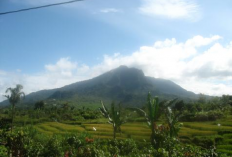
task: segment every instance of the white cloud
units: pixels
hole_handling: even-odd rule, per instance
[[[25,87],[23,91],[27,94],[40,90],[45,89],[51,89],[61,87],[68,84],[83,80],[89,78],[89,76],[86,76],[85,73],[88,69],[88,66],[84,65],[82,65],[78,66],[76,62],[71,62],[69,58],[62,58],[56,62],[58,63],[45,65],[45,69],[43,72],[34,74],[32,75],[22,74],[22,72],[11,72],[1,71],[0,69],[0,101],[4,99],[3,95],[5,94],[5,90],[10,87],[14,87],[17,84],[21,84]]]
[[[211,37],[207,38],[200,36],[196,36],[184,42],[177,42],[176,39],[167,39],[163,41],[159,41],[155,42],[153,46],[143,46],[137,51],[127,56],[119,55],[115,55],[109,56],[105,55],[102,63],[91,68],[96,72],[108,71],[121,65],[126,65],[130,67],[136,67],[141,69],[144,71],[145,75],[150,76],[172,80],[186,89],[198,93],[202,93],[212,95],[232,94],[232,48],[231,44],[223,46],[217,42],[221,37],[216,35]],[[206,51],[200,51],[202,46],[206,47]]]
[[[77,67],[77,63],[73,63],[69,61],[69,58],[61,58],[55,65],[49,64],[50,65],[45,65],[45,69],[49,72],[61,74],[63,76],[71,77],[72,75],[72,71],[76,69]]]
[[[214,36],[210,38],[205,38],[199,35],[196,36],[191,39],[187,40],[185,44],[188,46],[198,47],[207,45],[213,42],[214,41],[223,38],[217,35]]]
[[[0,70],[0,94],[3,95],[7,87],[12,87],[16,84],[21,83],[25,88],[26,94],[43,89],[49,89],[56,88],[79,81],[92,78],[121,65],[126,65],[130,67],[136,67],[144,71],[145,75],[154,77],[167,79],[171,80],[190,91],[212,95],[232,94],[232,44],[224,45],[219,43],[220,36],[214,36],[206,38],[201,36],[196,36],[183,42],[178,42],[175,38],[162,41],[157,41],[151,46],[141,46],[139,50],[126,56],[119,53],[116,53],[111,56],[105,55],[102,62],[93,66],[83,65],[79,65],[75,62],[73,62],[68,58],[62,58],[54,64],[49,64],[45,65],[45,69],[43,72],[32,75],[23,74],[23,72],[8,72]],[[202,46],[205,46],[204,51],[200,50]],[[0,102],[4,98],[0,97]]]
[[[142,5],[139,9],[141,12],[147,15],[154,16],[158,16],[165,17],[173,19],[185,18],[190,19],[194,19],[198,18],[199,14],[199,7],[194,1],[184,0],[142,0]]]
[[[100,12],[105,13],[115,13],[120,12],[122,11],[114,8],[104,8],[106,9],[101,9]]]

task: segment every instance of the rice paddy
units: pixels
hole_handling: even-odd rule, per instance
[[[218,123],[206,122],[208,123],[194,122],[185,122],[179,133],[179,137],[182,141],[186,141],[190,142],[194,137],[203,138],[207,137],[210,138],[215,138],[219,136],[223,139],[220,142],[216,143],[218,153],[219,152],[223,152],[232,155],[232,126],[229,122],[220,123],[219,126]],[[73,133],[73,132],[77,133],[86,132],[92,135],[93,138],[104,139],[113,139],[113,128],[111,124],[105,123],[84,123],[77,125],[67,124],[56,122],[47,122],[45,123],[41,123],[34,126],[40,132],[48,135],[57,134]],[[135,122],[131,123],[127,123],[121,126],[121,133],[117,133],[116,136],[117,139],[123,139],[132,138],[138,141],[145,141],[143,140],[149,141],[150,136],[151,132],[149,127],[147,126],[145,122]],[[225,131],[226,133],[219,135],[219,131]],[[231,130],[231,133],[227,133],[230,132]]]

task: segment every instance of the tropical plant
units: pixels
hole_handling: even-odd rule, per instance
[[[177,102],[177,99],[172,99],[174,100],[168,101],[164,104],[164,110],[167,122],[169,129],[169,135],[172,139],[172,137],[176,137],[177,136],[181,126],[181,124],[178,124],[179,118],[180,118],[182,114],[181,110],[179,111],[173,112],[170,106],[174,106],[174,104],[179,104],[175,102]]]
[[[103,103],[101,100],[102,107],[99,108],[104,117],[108,118],[109,121],[108,122],[113,125],[113,137],[115,140],[116,136],[116,132],[121,132],[121,125],[126,122],[121,116],[121,105],[119,102],[118,107],[118,111],[115,107],[114,101],[111,105],[110,112]]]
[[[12,112],[11,119],[12,117],[11,127],[11,131],[12,133],[13,126],[13,122],[15,111],[15,105],[20,102],[21,99],[25,97],[25,93],[21,91],[23,88],[23,86],[19,84],[17,84],[15,88],[8,88],[5,93],[11,92],[10,93],[10,95],[4,95],[9,101],[11,104]]]
[[[154,146],[156,142],[155,139],[155,129],[157,126],[156,122],[158,119],[160,115],[159,110],[159,101],[158,97],[156,97],[152,99],[150,92],[149,92],[147,97],[147,101],[146,105],[147,111],[148,109],[147,113],[143,110],[139,108],[135,108],[139,111],[143,113],[145,118],[146,118],[148,124],[151,129],[151,144]]]
[[[160,147],[160,142],[162,143],[168,134],[171,138],[175,136],[176,136],[179,130],[179,125],[177,125],[178,119],[180,117],[181,113],[180,111],[178,114],[174,114],[171,109],[170,106],[172,106],[176,103],[177,99],[174,99],[169,101],[165,101],[159,102],[159,101],[158,97],[152,98],[150,93],[149,91],[147,98],[146,109],[147,107],[147,112],[144,110],[137,108],[136,109],[144,114],[145,117],[149,126],[151,129],[151,144],[156,147]],[[165,127],[165,125],[157,125],[157,122],[159,118],[161,115],[161,113],[165,113],[167,120],[168,127]]]

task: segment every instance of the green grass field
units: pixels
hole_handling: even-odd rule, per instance
[[[195,137],[201,139],[206,138],[212,138],[221,137],[221,141],[216,143],[217,148],[218,152],[223,152],[232,155],[232,133],[227,133],[232,131],[232,127],[231,122],[221,122],[218,127],[219,122],[215,123],[216,122],[189,122],[185,122],[182,127],[179,133],[179,137],[182,141],[189,142]],[[49,135],[55,134],[76,133],[87,132],[92,135],[93,138],[106,139],[113,139],[113,129],[111,124],[105,123],[95,123],[95,120],[93,123],[89,122],[86,122],[79,125],[66,124],[57,122],[49,122],[36,124],[35,127],[39,132]],[[149,141],[150,135],[151,133],[149,128],[145,122],[135,122],[133,123],[127,123],[121,126],[122,133],[117,133],[116,136],[117,139],[121,139],[132,138],[138,141],[142,141],[146,140]],[[226,132],[219,135],[219,133],[224,131]]]

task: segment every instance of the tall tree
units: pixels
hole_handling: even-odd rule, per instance
[[[11,127],[11,133],[13,128],[13,123],[15,111],[15,105],[20,102],[21,99],[25,97],[25,93],[21,91],[23,88],[23,86],[19,84],[17,84],[15,88],[8,88],[5,93],[11,93],[8,95],[4,95],[9,101],[11,104],[12,113],[11,118],[12,118]]]

